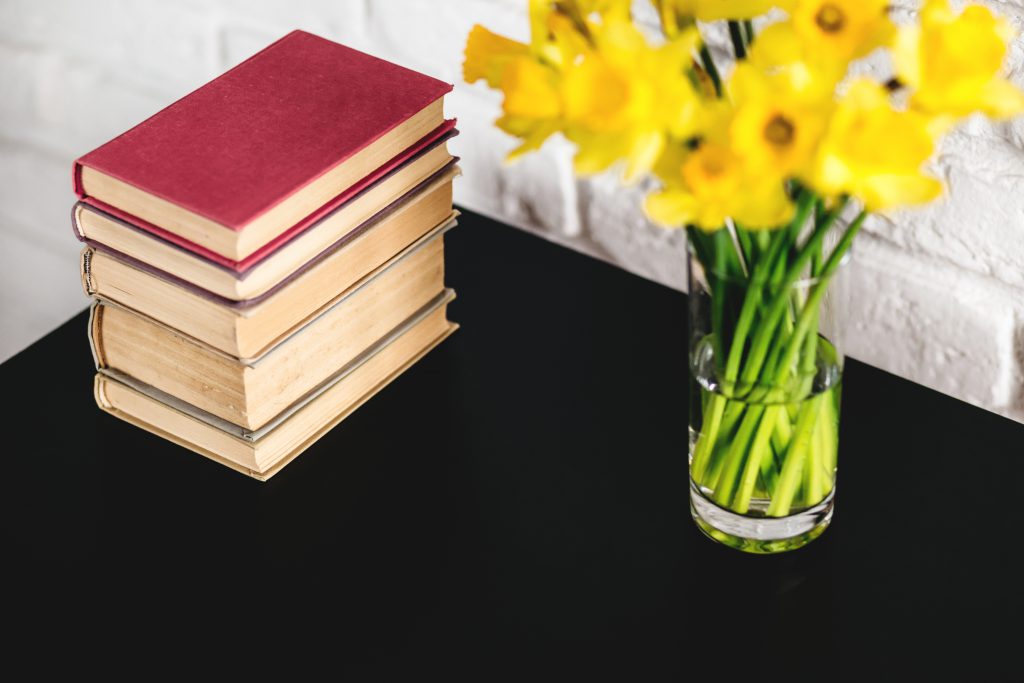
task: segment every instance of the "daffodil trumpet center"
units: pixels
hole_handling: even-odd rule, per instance
[[[764,131],[764,138],[770,143],[778,147],[790,145],[794,140],[796,132],[794,124],[782,114],[776,114],[769,119],[765,126]]]
[[[837,33],[841,31],[846,23],[846,16],[842,9],[835,4],[827,3],[820,7],[814,17],[815,23],[821,30],[827,33]]]
[[[706,158],[702,160],[701,169],[704,175],[710,178],[720,177],[725,171],[726,165],[719,160],[714,158]]]

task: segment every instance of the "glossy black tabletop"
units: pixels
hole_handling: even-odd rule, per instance
[[[1019,677],[1024,470],[1024,426],[853,361],[846,365],[836,513],[832,528],[806,549],[775,557],[748,556],[716,545],[702,536],[689,518],[687,485],[686,296],[469,212],[447,239],[448,282],[459,294],[449,313],[463,328],[267,483],[257,482],[110,417],[94,406],[84,312],[0,367],[7,405],[0,517],[8,582],[6,617],[39,621],[47,626],[24,633],[50,639],[73,619],[75,641],[163,643],[173,614],[192,624],[174,643],[175,658],[201,646],[250,663],[299,649],[295,662],[321,659],[336,671],[360,672],[354,680],[417,680],[436,672],[451,680],[777,680],[928,680],[940,673],[982,679]],[[87,627],[95,614],[116,615],[119,634]]]

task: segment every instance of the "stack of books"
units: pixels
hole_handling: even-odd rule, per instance
[[[443,234],[455,224],[451,184],[459,170],[445,143],[458,132],[444,117],[443,100],[451,85],[298,30],[75,162],[73,228],[85,246],[81,259],[83,285],[93,302],[89,333],[97,368],[95,395],[99,407],[117,417],[259,479],[267,479],[455,330],[445,311],[455,294],[445,287]]]

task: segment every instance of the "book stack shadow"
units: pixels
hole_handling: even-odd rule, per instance
[[[82,284],[93,301],[88,333],[96,364],[95,397],[103,411],[258,479],[269,478],[455,330],[445,312],[455,293],[444,285],[444,234],[455,225],[451,186],[459,171],[446,143],[457,132],[442,110],[449,84],[298,30],[75,162],[73,228],[85,245],[81,257]]]

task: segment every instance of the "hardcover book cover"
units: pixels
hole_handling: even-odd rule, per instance
[[[330,173],[406,122],[439,102],[452,86],[439,80],[302,31],[293,31],[232,69],[74,162],[74,187],[80,197],[89,192],[83,178],[83,167],[152,196],[157,205],[179,207],[202,221],[205,229],[216,228],[239,232],[278,205]]]
[[[275,238],[244,259],[232,259],[94,198],[86,196],[81,199],[80,205],[99,211],[115,218],[127,228],[143,232],[233,272],[243,277],[256,266],[287,244],[351,202],[380,184],[417,159],[456,136],[460,132],[455,128],[456,120],[447,121],[411,147],[405,150],[300,221],[282,232]],[[77,225],[73,213],[72,222],[75,235],[80,241],[87,242]],[[444,168],[452,166],[459,160],[454,156]]]
[[[226,306],[207,296],[204,291],[193,291],[170,280],[137,268],[113,255],[85,247],[81,255],[83,286],[87,295],[128,308],[236,358],[255,358],[330,308],[363,284],[444,234],[457,224],[454,211],[446,220],[400,251],[391,259],[373,270],[349,268],[328,261],[313,267],[296,280],[291,288],[253,306],[242,308]]]
[[[446,320],[445,309],[455,294],[448,289],[444,296],[406,321],[285,410],[259,430],[247,430],[227,422],[131,377],[108,369],[100,369],[95,378],[94,395],[99,407],[110,414],[224,465],[260,480],[268,479],[459,328]]]
[[[135,231],[188,255],[189,259],[208,260],[193,252],[145,231],[137,225],[88,203],[79,202],[72,210],[72,228],[77,239],[95,250],[106,252],[160,278],[165,279],[226,306],[241,309],[248,308],[265,300],[276,293],[303,273],[330,256],[416,200],[420,194],[454,177],[459,173],[455,158],[447,165],[389,205],[385,206],[323,249],[300,264],[279,280],[258,294],[241,299],[235,299],[215,293],[194,282],[188,281],[168,271],[84,236],[79,226],[79,211],[97,212],[116,222],[126,230]],[[261,259],[240,271],[215,262],[210,265],[231,276],[234,280],[245,281],[266,259]],[[313,229],[332,215],[328,212],[307,227]]]

